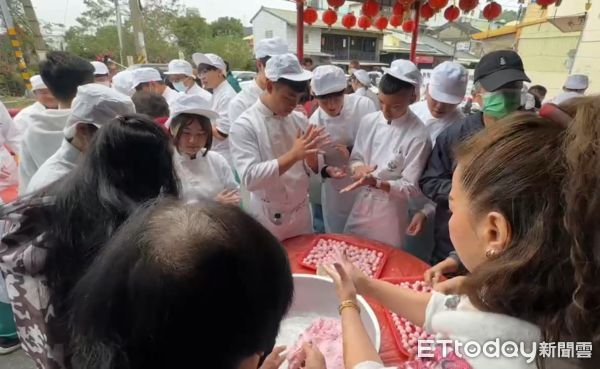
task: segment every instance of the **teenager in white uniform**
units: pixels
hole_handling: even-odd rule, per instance
[[[32,86],[31,90],[36,99],[35,103],[21,110],[13,119],[17,129],[22,133],[24,133],[29,123],[31,114],[40,112],[49,109],[58,109],[58,102],[44,83],[40,75],[35,75],[30,78],[30,82]]]
[[[257,74],[253,82],[248,86],[241,90],[231,102],[229,108],[229,118],[232,125],[242,114],[242,113],[255,104],[259,97],[264,91],[266,85],[265,68],[267,62],[272,56],[284,54],[288,52],[288,47],[286,42],[280,37],[263,39],[256,43],[255,48],[255,53]]]
[[[380,104],[378,96],[374,92],[370,90],[371,85],[372,85],[370,76],[365,70],[359,69],[355,69],[350,78],[351,85],[354,91],[354,95],[367,97],[373,102],[378,110],[380,109]]]
[[[312,232],[311,212],[308,204],[309,170],[305,164],[307,156],[315,154],[321,145],[327,144],[323,130],[308,125],[306,116],[294,110],[307,88],[313,73],[303,70],[295,55],[291,54],[273,56],[267,63],[265,73],[268,80],[265,91],[256,103],[241,116],[232,127],[231,135],[232,153],[237,173],[241,176],[242,185],[250,191],[250,203],[247,210],[280,240]]]
[[[91,61],[91,63],[94,67],[94,82],[98,84],[101,84],[107,87],[111,87],[111,84],[109,74],[109,70],[107,66],[107,65],[102,62],[96,61]]]
[[[427,128],[433,147],[438,135],[449,126],[455,123],[460,123],[465,117],[459,106],[465,97],[468,80],[468,72],[463,66],[457,63],[448,61],[440,64],[432,71],[425,100],[412,104],[410,108],[414,114],[418,116]],[[432,219],[435,212],[435,204],[423,195],[411,202],[411,210],[415,211],[408,229],[407,234],[413,236],[420,234],[424,230],[427,218]],[[408,251],[425,260],[429,260],[433,249],[429,250],[422,244],[415,250]]]
[[[78,87],[77,95],[73,101],[71,114],[66,123],[64,130],[64,138],[59,149],[47,160],[42,165],[32,178],[28,185],[27,192],[32,193],[49,185],[71,172],[77,165],[89,147],[97,130],[120,115],[131,114],[135,113],[135,106],[130,98],[102,84],[93,83]]]
[[[210,101],[212,97],[212,94],[204,89],[197,85],[195,77],[193,73],[193,69],[191,64],[185,60],[177,59],[170,61],[168,65],[168,71],[164,73],[169,79],[176,91],[182,94],[194,95],[198,95],[206,100]]]
[[[345,228],[345,232],[376,240],[401,248],[403,244],[408,223],[408,198],[419,194],[418,182],[431,151],[431,145],[428,133],[422,122],[409,110],[409,105],[415,101],[422,78],[416,66],[407,60],[397,60],[392,63],[391,68],[386,68],[379,87],[382,111],[367,115],[361,122],[350,160],[352,173],[356,182],[342,191],[359,190],[357,197]]]
[[[64,138],[63,131],[67,120],[71,112],[71,104],[77,93],[78,86],[94,82],[94,68],[90,62],[67,52],[54,51],[48,53],[46,59],[40,63],[40,73],[45,83],[59,103],[58,109],[48,109],[31,114],[29,123],[23,136],[20,149],[19,180],[19,195],[24,195],[31,179],[41,165],[58,150]]]
[[[218,114],[211,109],[210,101],[204,99],[198,95],[182,95],[172,104],[171,115],[168,126],[175,143],[176,149],[174,156],[175,165],[182,183],[182,195],[188,201],[197,201],[201,199],[215,200],[225,204],[238,205],[240,200],[238,192],[238,186],[234,179],[232,169],[224,158],[219,154],[210,149],[213,141],[211,121],[217,118]]]
[[[148,67],[144,67],[133,70],[133,80],[132,89],[139,91],[152,92],[163,96],[169,105],[181,94],[166,85],[158,70]]]
[[[125,70],[120,72],[119,72],[113,76],[112,81],[112,88],[119,92],[123,94],[131,97],[135,92],[132,88],[133,82],[133,72],[129,70]]]
[[[226,65],[222,58],[214,54],[209,54],[195,53],[192,58],[198,67],[198,71],[204,87],[212,90],[213,94],[211,108],[219,115],[213,126],[213,135],[214,143],[213,150],[219,153],[232,165],[228,138],[231,124],[229,118],[229,105],[236,95],[235,91],[228,82],[226,78],[227,74]]]
[[[324,127],[332,142],[332,146],[325,148],[324,153],[319,155],[319,175],[323,177],[321,192],[326,233],[343,233],[348,216],[354,203],[356,192],[339,193],[341,190],[352,183],[352,178],[346,175],[350,154],[355,141],[361,119],[365,116],[377,110],[372,101],[365,97],[344,94],[347,83],[345,75],[341,68],[331,65],[324,65],[316,68],[313,72],[313,78],[311,82],[312,92],[316,97],[319,106],[308,121],[318,127]]]

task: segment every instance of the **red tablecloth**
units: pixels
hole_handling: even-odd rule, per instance
[[[380,278],[422,276],[425,271],[429,266],[417,258],[405,252],[374,241],[369,242],[375,245],[388,247],[392,250],[384,267]],[[394,341],[391,331],[388,326],[383,307],[370,299],[367,299],[377,316],[381,329],[381,339],[380,356],[384,363],[388,366],[396,365],[409,359],[398,350]],[[293,273],[316,274],[313,270],[307,268],[300,265],[299,260],[300,256],[310,248],[316,238],[322,237],[327,235],[305,235],[284,241],[284,245],[287,251],[290,261]],[[335,236],[345,238],[346,242],[351,243],[359,238],[354,236],[344,235],[337,235]]]

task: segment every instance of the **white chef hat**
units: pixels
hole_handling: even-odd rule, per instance
[[[47,89],[47,87],[43,81],[40,75],[35,75],[30,78],[30,82],[32,86],[31,90],[34,91],[42,89]]]
[[[442,63],[433,69],[429,83],[428,92],[431,97],[437,101],[449,104],[458,104],[463,101],[466,92],[468,81],[468,71],[461,65],[454,62],[447,61]]]
[[[192,56],[193,61],[198,67],[202,64],[210,65],[222,71],[223,75],[227,75],[227,68],[225,63],[223,59],[219,56],[215,54],[209,53],[205,54],[201,53],[194,53]]]
[[[119,72],[113,77],[112,82],[112,88],[121,93],[129,96],[133,95],[133,91],[132,87],[133,83],[133,72],[129,70],[126,70]]]
[[[167,75],[185,75],[190,77],[194,77],[192,65],[185,60],[177,59],[170,61],[168,65],[168,71],[163,74]]]
[[[575,90],[583,90],[588,88],[589,84],[589,79],[587,75],[579,74],[569,75],[564,85],[564,88]]]
[[[295,55],[290,53],[278,55],[274,56],[266,63],[265,74],[268,79],[275,82],[282,78],[293,81],[309,81],[312,77],[312,73],[303,69]]]
[[[372,82],[370,77],[366,70],[360,69],[354,69],[353,74],[360,83],[366,87],[370,87]]]
[[[312,90],[315,96],[321,96],[342,91],[347,87],[347,80],[345,74],[341,68],[333,65],[323,65],[314,69],[311,84]]]
[[[415,64],[408,60],[403,59],[399,59],[392,62],[390,68],[382,68],[385,74],[388,74],[395,78],[411,84],[419,89],[422,81],[422,76],[420,72]]]
[[[170,105],[170,116],[165,125],[170,128],[171,121],[179,115],[182,114],[192,114],[204,116],[212,121],[218,117],[218,113],[213,110],[210,101],[197,94],[180,94]]]
[[[270,56],[270,57],[283,54],[288,53],[288,46],[286,42],[282,38],[278,37],[270,38],[263,39],[257,42],[255,46],[255,58],[260,59]]]
[[[109,72],[108,68],[104,63],[97,61],[92,61],[91,63],[94,67],[95,70],[94,73],[95,76],[101,75],[105,75],[109,74]]]
[[[76,96],[73,102],[70,115],[63,130],[65,137],[70,138],[74,137],[76,124],[80,123],[91,124],[100,127],[120,115],[135,113],[135,105],[129,97],[101,84],[87,84],[78,87]]]
[[[156,69],[148,67],[144,67],[133,70],[133,83],[131,88],[134,89],[140,84],[150,82],[163,81],[163,80],[160,74]]]

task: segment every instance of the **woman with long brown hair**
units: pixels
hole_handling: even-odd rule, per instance
[[[578,98],[555,108],[549,119],[527,113],[514,114],[488,127],[457,148],[457,168],[453,177],[450,206],[453,213],[449,225],[451,238],[461,260],[470,272],[461,287],[460,295],[449,296],[438,293],[419,293],[367,278],[345,260],[328,269],[335,281],[341,302],[346,368],[382,368],[377,353],[369,343],[353,303],[356,293],[371,296],[391,310],[424,327],[430,332],[452,341],[484,343],[492,341],[523,343],[526,349],[511,356],[487,357],[483,354],[463,357],[472,368],[599,368],[598,356],[592,353],[600,342],[600,232],[598,221],[600,214],[600,96]],[[554,348],[548,357],[541,357],[541,342],[553,343]],[[538,344],[537,352],[531,349]]]

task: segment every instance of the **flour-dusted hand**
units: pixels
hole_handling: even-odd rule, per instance
[[[239,193],[237,190],[225,190],[223,191],[217,195],[216,200],[218,202],[225,205],[239,205],[241,200]]]
[[[285,352],[286,348],[285,346],[280,346],[274,348],[272,352],[266,357],[263,363],[259,369],[279,369],[285,360],[286,356]]]

